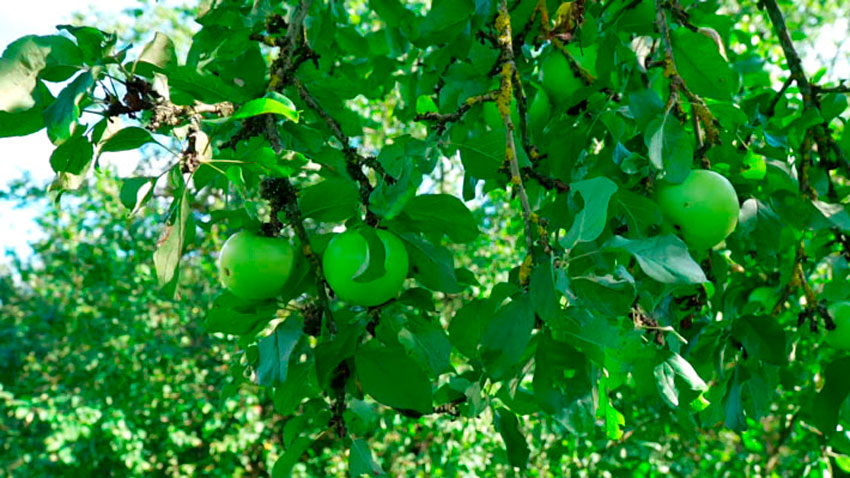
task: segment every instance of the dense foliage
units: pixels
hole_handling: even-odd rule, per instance
[[[850,471],[850,363],[837,304],[850,299],[850,214],[845,210],[850,176],[847,85],[829,83],[828,69],[807,75],[793,41],[843,6],[830,4],[810,23],[789,4],[675,0],[538,0],[328,1],[208,0],[179,14],[195,18],[197,31],[157,32],[139,49],[126,48],[114,34],[93,27],[62,25],[57,35],[21,37],[0,56],[0,137],[45,131],[56,148],[49,160],[58,177],[48,190],[59,204],[40,220],[49,237],[1,283],[2,385],[1,464],[14,475],[254,475],[583,476],[837,476]],[[221,288],[215,261],[223,240],[238,230],[285,239],[298,251],[286,285],[272,299],[252,301]],[[717,206],[710,189],[677,193],[675,214],[659,193],[687,183],[698,168],[716,172],[733,186],[739,203]],[[162,158],[131,178],[90,177],[113,152],[139,149]],[[374,303],[361,289],[397,271],[400,246],[410,262],[400,295],[387,285]],[[327,271],[356,270],[345,294]],[[355,236],[361,243],[324,255],[332,239]],[[353,261],[352,251],[364,245],[366,260]]]

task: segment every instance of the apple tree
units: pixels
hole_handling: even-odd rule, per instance
[[[845,128],[848,86],[807,73],[778,0],[731,8],[718,0],[410,0],[326,1],[204,0],[195,12],[196,29],[184,56],[165,32],[134,48],[95,26],[60,25],[55,35],[22,37],[7,47],[0,59],[0,137],[45,131],[55,149],[48,160],[58,176],[49,189],[58,202],[66,193],[86,197],[89,177],[112,152],[141,149],[168,157],[122,182],[118,196],[130,214],[145,215],[152,198],[170,198],[152,261],[162,292],[181,301],[181,261],[196,253],[194,237],[212,230],[234,235],[220,254],[221,292],[203,318],[207,333],[237,335],[240,354],[230,367],[239,381],[221,390],[223,397],[237,393],[240,384],[259,383],[286,421],[283,452],[271,474],[286,477],[314,442],[330,438],[347,453],[350,475],[381,475],[374,406],[407,417],[452,421],[486,417],[503,440],[506,466],[523,471],[534,452],[568,457],[589,443],[616,448],[634,436],[685,436],[702,445],[712,433],[731,432],[759,445],[752,431],[766,427],[762,470],[799,475],[836,466],[850,471],[850,311],[850,216],[845,207],[850,190],[850,129]],[[524,424],[532,419],[568,439],[543,448]],[[779,451],[790,439],[807,445],[794,460]]]

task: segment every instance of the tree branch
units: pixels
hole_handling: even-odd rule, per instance
[[[302,250],[305,256],[313,267],[318,297],[323,313],[327,320],[328,329],[333,336],[336,332],[336,328],[331,311],[329,299],[325,287],[326,282],[320,259],[312,250],[307,232],[297,202],[297,191],[288,178],[267,178],[264,183],[263,195],[270,203],[272,228],[278,230],[270,232],[278,233],[282,227],[278,217],[278,212],[282,211],[302,245]],[[279,154],[284,150],[274,116],[266,115],[265,129],[263,133],[270,143],[274,151]]]
[[[499,0],[499,11],[496,21],[496,26],[499,36],[499,42],[504,61],[501,73],[501,86],[497,102],[499,110],[504,122],[506,133],[506,160],[509,164],[511,175],[511,182],[519,196],[521,204],[526,236],[526,244],[529,251],[529,255],[533,255],[533,242],[531,222],[532,210],[523,183],[519,166],[516,147],[514,140],[514,127],[511,117],[510,108],[514,76],[516,69],[513,53],[510,17],[507,5],[507,0]]]
[[[766,11],[785,55],[792,77],[797,84],[803,98],[804,110],[820,112],[820,106],[816,88],[810,82],[803,69],[802,62],[794,46],[782,13],[776,0],[760,0],[760,4]],[[818,154],[825,167],[833,167],[837,161],[831,161],[828,156],[830,152],[836,153],[838,149],[830,135],[828,125],[824,123],[811,126],[806,131],[804,140],[801,147],[799,171],[801,192],[806,198],[817,199],[817,193],[810,184],[808,177],[808,170],[811,165],[811,150],[813,143],[817,145]]]

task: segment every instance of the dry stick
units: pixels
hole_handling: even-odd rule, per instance
[[[825,87],[816,85],[812,85],[813,91],[818,94],[827,93],[850,93],[850,86],[842,83],[846,80],[841,80],[840,85],[832,87]]]
[[[531,222],[532,210],[522,180],[513,133],[515,128],[511,119],[510,108],[512,92],[513,75],[516,70],[513,54],[510,18],[507,6],[507,0],[499,0],[499,11],[496,21],[496,27],[499,34],[499,42],[504,60],[501,75],[501,85],[498,103],[500,112],[503,119],[506,131],[506,159],[510,164],[511,181],[520,198],[525,229],[527,247],[530,255],[533,254],[533,243]]]

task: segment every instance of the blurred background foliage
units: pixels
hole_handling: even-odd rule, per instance
[[[151,202],[147,214],[130,216],[118,200],[118,181],[106,166],[82,197],[67,196],[59,206],[50,205],[45,189],[24,179],[9,186],[1,198],[27,204],[44,204],[37,222],[44,235],[26,258],[10,254],[0,270],[0,477],[115,476],[219,477],[266,476],[283,449],[288,422],[274,411],[272,396],[235,378],[246,371],[230,365],[243,351],[235,338],[205,332],[203,318],[218,290],[215,253],[229,232],[204,226],[205,217],[194,214],[199,227],[181,267],[181,296],[175,301],[159,292],[151,261],[167,206],[165,199]],[[850,464],[842,457],[824,456],[813,432],[803,423],[784,419],[799,405],[779,396],[770,415],[751,421],[745,433],[723,429],[697,430],[685,415],[680,422],[663,403],[618,395],[611,398],[628,425],[621,440],[608,440],[601,428],[591,425],[580,431],[531,415],[521,419],[531,450],[527,476],[638,477],[850,476]],[[353,400],[345,418],[351,428],[363,421],[377,424],[371,442],[376,459],[391,476],[443,477],[512,476],[494,414],[487,410],[480,419],[406,418],[375,404]],[[495,189],[473,210],[485,232],[472,244],[454,247],[459,263],[472,269],[484,290],[503,280],[515,261],[513,244],[522,225],[506,220],[514,209],[506,192]],[[850,5],[842,0],[799,0],[782,2],[795,42],[807,58],[815,58],[827,80],[844,44]],[[193,32],[194,5],[176,8],[142,0],[122,18],[101,18],[95,10],[79,14],[75,22],[117,31],[123,41],[142,46],[156,31],[166,31],[183,53]],[[729,2],[723,9],[733,17],[736,40],[780,65],[782,54],[753,2]],[[347,476],[347,451],[331,438],[314,442],[292,475],[301,477]],[[399,123],[392,115],[392,103],[373,103],[360,96],[348,105],[382,126],[365,130],[366,147],[375,150],[388,135],[415,131],[423,125]],[[446,158],[423,188],[442,191],[459,183],[458,165]],[[830,38],[838,53],[824,58],[817,39],[825,28],[839,32]],[[355,17],[369,8],[364,0],[348,0],[343,5]],[[439,305],[450,312],[456,305],[447,300]],[[850,416],[846,401],[841,416]],[[783,82],[778,70],[773,82]],[[581,417],[593,423],[598,417]]]

